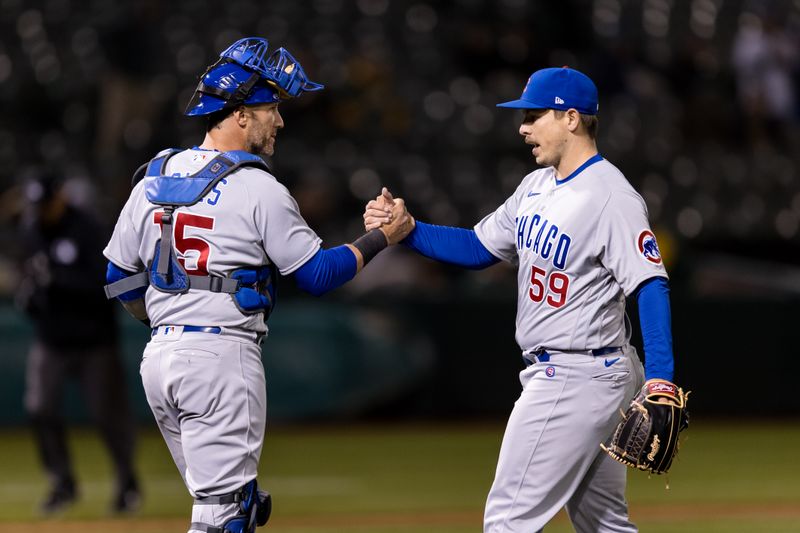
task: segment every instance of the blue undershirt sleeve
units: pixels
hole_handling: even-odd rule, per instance
[[[645,356],[645,380],[657,378],[672,381],[674,373],[674,363],[671,328],[671,318],[669,296],[669,286],[666,278],[660,277],[654,277],[642,283],[636,291]]]
[[[137,273],[131,272],[121,268],[109,260],[107,267],[106,276],[107,285],[134,275]],[[143,298],[147,290],[147,286],[146,286],[128,291],[117,296],[118,299],[123,302],[127,302],[135,300],[139,298]]]
[[[474,230],[461,228],[428,224],[417,221],[415,228],[401,243],[429,258],[474,270],[484,269],[501,261],[492,254],[479,240]]]
[[[299,288],[315,296],[319,296],[342,285],[353,278],[357,272],[357,260],[355,255],[345,244],[331,249],[321,249],[310,259],[295,271],[295,276]]]

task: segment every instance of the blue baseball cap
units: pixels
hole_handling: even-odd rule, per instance
[[[525,109],[548,109],[567,110],[573,108],[582,114],[595,115],[599,109],[597,88],[592,80],[584,74],[576,70],[566,67],[560,68],[547,68],[536,71],[529,78],[520,99],[497,104],[498,107]]]

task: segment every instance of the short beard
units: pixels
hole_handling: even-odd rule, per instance
[[[274,150],[269,150],[268,145],[268,138],[266,138],[262,135],[252,135],[252,137],[247,139],[246,151],[253,154],[261,156],[271,156]]]
[[[267,150],[266,143],[262,142],[257,143],[250,143],[246,151],[250,153],[261,156],[270,156],[273,154]]]

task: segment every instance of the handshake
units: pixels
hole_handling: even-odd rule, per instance
[[[386,187],[383,187],[381,194],[366,204],[365,211],[363,216],[365,229],[368,232],[374,229],[380,229],[384,234],[389,245],[393,245],[403,240],[415,227],[416,222],[406,208],[404,200],[400,198],[395,199]]]

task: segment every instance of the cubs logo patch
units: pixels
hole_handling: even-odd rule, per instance
[[[548,366],[545,371],[545,374],[549,377],[553,377],[555,374],[555,368],[552,366]]]
[[[662,263],[662,259],[655,236],[651,230],[643,230],[639,235],[637,241],[638,249],[641,255],[648,261],[657,265]]]

